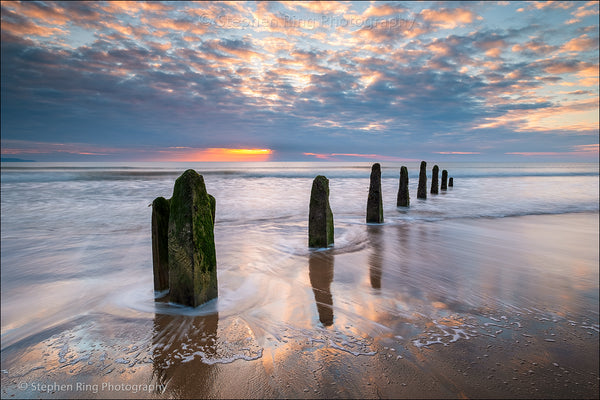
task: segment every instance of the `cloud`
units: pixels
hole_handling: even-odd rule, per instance
[[[435,10],[428,9],[421,11],[420,16],[427,22],[439,29],[453,29],[457,27],[464,26],[473,23],[478,17],[473,11],[461,8],[449,9],[442,9],[444,8]]]
[[[391,156],[379,154],[371,154],[349,153],[331,153],[327,154],[311,153],[303,153],[303,155],[312,156],[318,159],[324,160],[328,160],[337,161],[349,158],[351,159],[355,158],[372,160],[387,161],[395,162],[404,161],[418,161],[417,159],[413,159]]]
[[[476,152],[458,151],[439,151],[433,153],[440,154],[461,155],[470,155],[481,154],[481,152]]]
[[[476,129],[491,128],[501,126],[511,126],[512,129],[518,132],[560,132],[560,134],[568,134],[565,132],[597,134],[598,130],[598,98],[590,100],[582,100],[576,101],[563,105],[536,107],[515,108],[509,107],[507,112],[496,118],[489,118],[487,122],[476,127]]]
[[[573,146],[573,150],[576,152],[584,152],[599,153],[600,144],[586,144],[584,145],[577,145]]]
[[[569,3],[571,2],[553,1],[548,1],[544,2],[534,2],[530,5],[530,9],[537,9],[537,10],[549,8],[547,9],[561,9],[565,10],[570,8],[574,5]]]
[[[3,11],[2,12],[4,15],[10,9],[12,13],[16,14],[29,19],[35,19],[38,23],[49,24],[64,25],[69,21],[69,17],[65,14],[65,10],[58,6],[56,7],[39,2],[2,2]]]
[[[540,152],[508,152],[504,154],[511,155],[515,155],[531,157],[548,156],[562,156],[560,157],[569,156],[583,157],[596,156],[599,154],[599,144],[588,144],[584,145],[576,145],[571,147],[571,151],[562,151]]]
[[[537,55],[541,55],[548,54],[555,51],[557,47],[548,44],[539,39],[535,39],[522,43],[518,43],[512,46],[512,51],[516,53],[522,52],[526,54]]]
[[[18,140],[2,140],[2,146],[1,153],[4,155],[20,155],[25,154],[29,155],[42,154],[63,153],[79,155],[106,155],[116,153],[122,153],[123,149],[112,147],[103,147],[91,145],[83,143],[63,143],[41,142],[37,142]]]
[[[579,37],[571,39],[559,49],[563,52],[577,52],[597,50],[599,46],[598,43],[598,37],[594,38],[590,38],[587,34],[585,34]]]
[[[367,9],[361,15],[366,18],[373,17],[384,17],[391,16],[399,14],[406,14],[409,10],[403,6],[399,4],[389,3],[371,3]]]
[[[123,1],[116,1],[112,2],[107,2],[102,8],[107,12],[113,14],[125,13],[131,15],[149,12],[163,12],[172,10],[174,8],[167,3],[148,1],[137,1],[133,2]]]
[[[350,4],[348,2],[330,1],[296,1],[292,2],[284,2],[283,4],[288,8],[295,11],[300,8],[317,14],[345,13],[350,8]]]
[[[32,21],[32,20],[25,18],[16,11],[9,10],[4,7],[4,3],[2,3],[2,23],[1,27],[3,35],[7,33],[14,36],[27,37],[33,36],[42,37],[46,37],[63,34],[67,32],[62,28],[42,25]],[[58,24],[63,26],[64,23]],[[36,15],[38,13],[32,13]]]

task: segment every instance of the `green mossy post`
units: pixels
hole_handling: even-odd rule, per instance
[[[447,190],[447,186],[448,174],[447,170],[443,170],[442,173],[441,188],[439,189],[443,190]]]
[[[367,204],[366,221],[368,223],[384,223],[383,213],[382,194],[381,187],[381,168],[379,163],[375,163],[372,167],[370,178],[370,184]]]
[[[427,185],[426,166],[426,162],[422,161],[420,165],[419,181],[418,185],[417,198],[422,199],[426,199],[427,197]]]
[[[450,177],[449,180],[448,186],[451,187],[453,187],[453,177]]]
[[[410,200],[409,196],[408,183],[409,185],[408,171],[406,166],[402,166],[400,172],[399,189],[397,199],[397,207],[409,207]]]
[[[308,246],[314,248],[321,248],[334,244],[334,227],[333,216],[329,202],[329,181],[325,176],[319,175],[313,181],[309,209],[309,222],[308,226],[309,234]]]
[[[154,290],[158,291],[162,291],[169,288],[169,273],[168,250],[168,231],[170,207],[170,201],[162,197],[157,197],[152,204],[152,248],[153,264],[154,286]]]
[[[431,194],[438,194],[438,185],[439,167],[435,164],[432,170],[432,179],[431,190]]]
[[[214,239],[214,220],[216,200],[206,192],[203,177],[190,168],[182,174],[175,182],[173,195],[170,201],[170,212],[168,236],[170,301],[189,306],[196,307],[218,296],[216,253]]]

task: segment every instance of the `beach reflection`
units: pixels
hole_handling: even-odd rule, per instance
[[[216,313],[211,315],[191,317],[179,315],[172,315],[156,314],[154,320],[153,345],[153,364],[152,377],[153,381],[178,397],[188,391],[194,393],[191,387],[202,388],[206,392],[210,388],[216,372],[202,360],[213,358],[217,355],[217,335],[219,315]]]
[[[371,250],[368,261],[369,265],[369,272],[371,287],[374,289],[381,289],[382,266],[382,262],[384,251],[382,233],[382,225],[367,225],[367,231]]]
[[[332,326],[334,317],[333,308],[333,300],[330,287],[333,280],[334,270],[334,257],[332,253],[327,251],[321,252],[312,252],[309,256],[309,276],[314,295],[320,322],[325,326]]]

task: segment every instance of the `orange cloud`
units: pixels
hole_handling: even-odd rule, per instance
[[[329,154],[310,153],[309,153],[303,153],[303,155],[312,156],[313,156],[320,159],[331,159],[331,155]]]
[[[441,29],[451,29],[468,24],[472,23],[477,16],[472,11],[458,8],[456,9],[448,9],[430,10],[432,9],[423,10],[420,14],[424,20]]]
[[[207,148],[203,149],[191,148],[179,148],[170,148],[169,150],[161,151],[166,156],[160,157],[160,161],[174,161],[197,162],[239,162],[268,161],[273,153],[272,149],[243,149],[221,148]]]
[[[576,11],[572,13],[573,16],[577,18],[583,18],[585,17],[599,14],[598,3],[597,1],[591,1],[582,6],[578,7]],[[585,8],[589,6],[594,8],[587,9]]]
[[[52,7],[42,7],[33,2],[24,2],[2,1],[2,6],[7,7],[15,11],[19,15],[39,20],[43,23],[48,24],[65,25],[69,20],[69,16],[65,13],[63,9],[55,5]]]
[[[7,140],[2,142],[1,154],[8,155],[31,154],[29,155],[40,154],[63,153],[71,154],[88,155],[105,155],[118,153],[122,151],[116,148],[102,147],[87,144],[75,143],[34,142],[19,140]]]
[[[252,23],[257,25],[256,27],[258,31],[275,32],[282,33],[289,37],[296,37],[304,35],[300,29],[301,25],[289,20],[287,17],[279,13],[274,13],[269,10],[269,2],[258,2],[256,6],[256,12],[253,12],[251,18]],[[290,3],[283,3],[289,6]]]
[[[320,159],[324,159],[335,160],[337,156],[346,157],[350,157],[365,158],[373,160],[392,161],[417,161],[417,159],[410,159],[398,157],[373,154],[346,153],[302,153],[305,155],[313,156]]]
[[[448,151],[443,151],[441,152],[435,152],[433,153],[440,154],[444,154],[461,155],[465,155],[482,154],[479,152],[466,152]]]
[[[598,48],[597,39],[587,37],[587,33],[579,37],[571,39],[570,41],[564,44],[561,48],[562,51],[571,52],[588,51],[593,50]]]
[[[474,44],[479,48],[485,50],[485,54],[489,57],[495,58],[500,56],[503,49],[508,46],[507,42],[502,39],[498,39],[492,40],[481,41]]]
[[[570,2],[548,1],[540,1],[538,2],[532,2],[532,4],[527,8],[530,9],[537,9],[537,10],[546,8],[557,9],[566,9],[570,8],[573,4],[569,4]]]
[[[555,50],[555,47],[546,44],[538,40],[534,40],[523,44],[515,44],[512,48],[512,52],[521,52],[525,50],[528,51],[533,52],[537,54],[547,54]]]
[[[438,56],[448,56],[448,55],[452,49],[450,45],[449,44],[437,39],[433,41],[426,47],[430,50],[430,51],[434,53]]]
[[[598,131],[598,98],[589,100],[575,101],[564,105],[533,110],[520,109],[516,110],[511,110],[501,117],[485,119],[487,122],[475,126],[474,129],[491,128],[503,126],[511,126],[514,131],[519,132],[541,132],[545,131],[584,132],[591,132]]]
[[[127,1],[109,1],[104,8],[107,12],[114,13],[119,13],[124,12],[131,15],[136,14],[140,12],[153,12],[168,11],[172,9],[171,6],[163,3],[151,1],[149,2],[143,2],[137,1],[133,2]]]
[[[380,17],[393,15],[398,13],[403,10],[400,10],[396,7],[392,6],[388,4],[380,4],[382,3],[376,5],[372,4],[363,12],[362,17]]]
[[[132,36],[138,39],[142,39],[144,35],[150,34],[150,32],[147,28],[143,27],[133,27],[129,25],[124,25],[118,22],[112,21],[98,21],[99,24],[104,27],[115,31],[122,35],[127,36]]]
[[[9,33],[15,36],[25,36],[32,35],[30,36],[48,37],[54,35],[65,34],[68,32],[60,28],[40,26],[28,20],[26,23],[20,24],[15,23],[8,21],[2,21],[2,31]]]
[[[293,10],[297,10],[297,7],[301,7],[311,12],[319,14],[330,13],[344,13],[350,8],[350,4],[345,2],[327,1],[296,1],[292,2],[284,2],[283,4],[287,7]]]
[[[574,156],[587,156],[597,154],[599,153],[599,144],[592,144],[588,145],[580,145],[572,146],[573,151],[561,152],[509,152],[504,154],[510,155],[531,156],[563,156],[567,155]]]
[[[577,63],[559,62],[553,63],[545,68],[545,72],[553,74],[558,74],[571,73],[579,71],[586,67],[586,63],[581,61]]]
[[[589,144],[587,145],[577,145],[573,146],[574,151],[579,152],[584,152],[599,153],[600,151],[600,144]]]

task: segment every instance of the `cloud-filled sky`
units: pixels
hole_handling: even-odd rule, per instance
[[[140,161],[349,160],[564,161],[598,161],[599,53],[599,2],[265,2],[9,2],[1,2],[1,156],[46,161]]]

